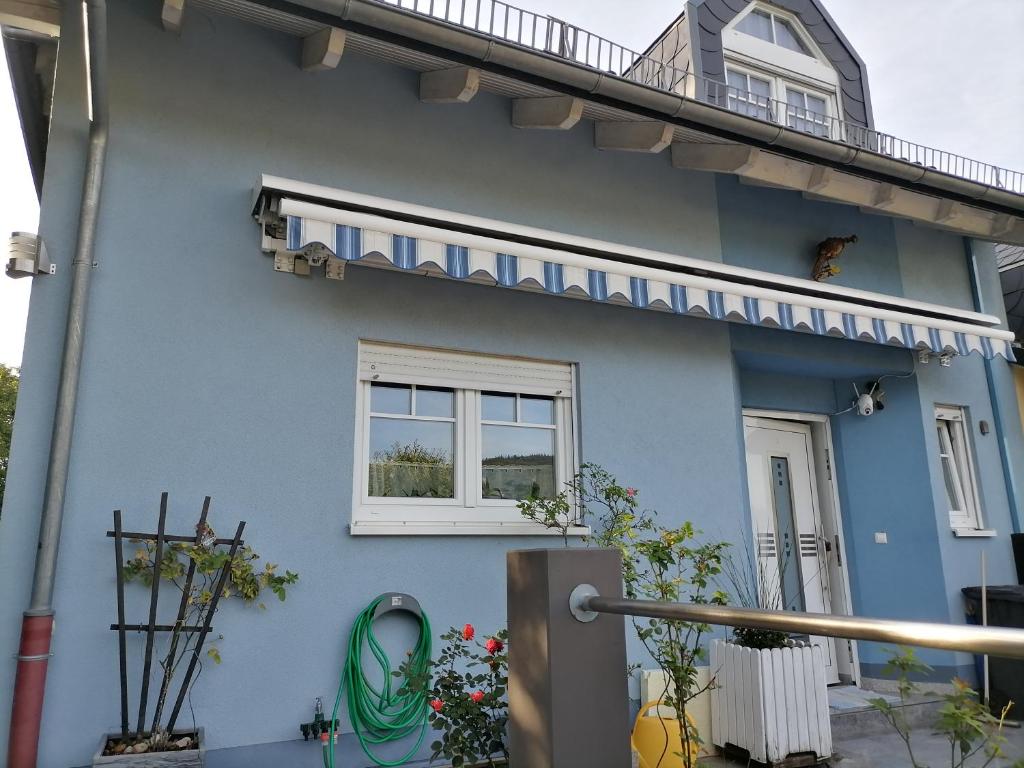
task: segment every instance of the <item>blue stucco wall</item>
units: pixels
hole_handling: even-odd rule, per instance
[[[437,628],[472,621],[483,629],[504,623],[504,551],[547,542],[533,538],[350,538],[346,533],[351,495],[356,343],[362,337],[579,362],[584,456],[612,468],[670,522],[694,517],[735,531],[744,512],[737,482],[742,456],[734,435],[716,429],[737,413],[727,325],[353,268],[342,284],[277,274],[259,250],[258,229],[248,215],[251,184],[264,171],[559,229],[717,258],[714,203],[713,179],[676,173],[664,159],[596,153],[586,132],[553,135],[512,131],[505,99],[483,96],[461,110],[419,104],[414,74],[350,56],[337,71],[318,78],[298,71],[296,41],[224,20],[192,17],[183,39],[164,34],[152,4],[112,4],[113,128],[95,275],[56,600],[57,628],[45,717],[49,723],[73,723],[56,739],[43,739],[42,766],[86,763],[99,733],[117,724],[117,656],[110,624],[114,610],[110,514],[118,506],[131,527],[152,527],[160,490],[171,492],[170,529],[189,530],[205,493],[214,496],[212,521],[225,533],[241,517],[248,522],[246,539],[269,559],[303,574],[286,603],[255,617],[228,607],[216,617],[224,665],[204,671],[192,698],[213,747],[294,739],[315,695],[331,696],[347,632],[357,611],[382,590],[403,590],[419,596]],[[26,395],[19,418],[18,455],[0,541],[5,585],[3,647],[11,650],[28,586],[52,394],[32,385],[53,375],[62,277],[37,283],[26,361]],[[78,190],[60,156],[81,151],[81,99],[68,93],[61,109],[75,136],[55,135],[44,234],[59,260],[73,245],[73,226],[65,218]],[[71,30],[60,76],[67,89],[81,83]],[[682,392],[701,392],[699,410],[676,407]],[[9,690],[14,665],[3,664],[0,689]],[[141,590],[134,595],[133,613],[142,611]],[[629,195],[610,194],[614,178]],[[222,58],[229,43],[239,56]]]
[[[726,263],[774,272],[794,277],[809,278],[815,261],[817,244],[828,237],[857,235],[858,241],[847,246],[837,263],[842,273],[829,281],[835,284],[894,295],[903,295],[902,277],[898,268],[898,252],[892,220],[885,217],[865,215],[854,207],[806,199],[798,192],[774,189],[740,183],[737,177],[723,175],[718,177],[717,187],[723,259]]]
[[[117,506],[134,528],[154,525],[160,490],[171,492],[170,528],[188,530],[206,493],[214,497],[212,520],[225,533],[240,517],[248,521],[247,538],[266,558],[303,574],[287,600],[258,617],[227,607],[216,618],[224,665],[204,671],[192,699],[213,748],[291,739],[317,696],[331,697],[350,620],[378,592],[403,589],[421,598],[437,629],[470,621],[487,630],[504,622],[504,551],[548,542],[527,537],[351,538],[346,533],[351,496],[356,342],[361,337],[579,362],[582,459],[605,464],[670,522],[690,519],[716,537],[747,529],[741,406],[828,413],[845,406],[851,378],[910,371],[911,355],[897,350],[353,268],[340,283],[275,274],[249,215],[250,186],[261,172],[713,260],[805,276],[816,242],[829,234],[859,234],[838,284],[939,299],[919,260],[896,253],[900,238],[889,219],[671,167],[667,158],[596,152],[588,125],[568,132],[515,131],[507,99],[482,94],[465,106],[422,105],[414,73],[347,54],[337,71],[301,73],[297,40],[192,9],[182,38],[165,34],[159,26],[159,3],[111,2],[113,129],[99,240],[57,591],[57,628],[45,718],[61,726],[60,738],[44,739],[41,766],[86,763],[98,734],[118,721],[111,543],[103,535]],[[987,545],[1005,568],[1006,537],[987,543],[954,542],[936,512],[927,411],[934,396],[982,409],[986,395],[982,368],[971,365],[889,383],[890,409],[876,418],[836,417],[834,428],[855,606],[860,613],[950,620],[958,615],[955,592],[970,573],[950,569],[949,561]],[[29,587],[49,439],[84,150],[84,102],[78,17],[71,14],[64,29],[40,229],[60,271],[34,284],[10,478],[0,530],[0,652],[9,660]],[[987,465],[981,482],[993,520],[1001,521],[999,468]],[[11,690],[13,663],[0,664],[0,691]],[[888,547],[873,545],[873,530],[891,531]],[[0,723],[8,722],[10,697],[0,696]]]

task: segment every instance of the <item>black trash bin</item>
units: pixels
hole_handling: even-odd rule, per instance
[[[1009,701],[1015,703],[1007,718],[1013,720],[1024,720],[1024,660],[1006,659],[990,655],[989,664],[990,690],[990,709],[997,716]],[[1024,585],[987,586],[987,613],[988,625],[1024,629]],[[982,610],[980,586],[962,588],[967,604],[968,621],[981,625]],[[979,679],[979,693],[984,681]]]

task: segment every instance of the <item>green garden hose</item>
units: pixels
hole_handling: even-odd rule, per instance
[[[391,768],[404,764],[418,752],[427,733],[427,702],[420,692],[403,691],[408,678],[394,676],[390,660],[374,634],[372,625],[378,613],[378,605],[392,597],[391,593],[378,596],[358,616],[352,628],[331,721],[331,729],[324,747],[324,768],[335,768],[334,744],[336,723],[343,696],[347,695],[346,702],[353,729],[366,756],[376,765]],[[419,636],[416,644],[407,661],[412,676],[429,675],[432,649],[430,624],[426,614],[420,611],[415,613],[419,624]],[[379,758],[371,750],[372,746],[397,741],[415,734],[418,729],[419,733],[415,744],[400,758],[390,761]],[[383,684],[379,689],[369,682],[363,670],[363,646],[369,648],[383,677]]]

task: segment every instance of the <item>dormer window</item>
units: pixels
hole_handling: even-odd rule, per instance
[[[742,18],[735,26],[736,30],[795,52],[810,56],[812,54],[788,21],[770,12],[755,9]]]
[[[798,15],[777,8],[764,0],[752,0],[722,31],[725,87],[716,86],[709,91],[709,99],[731,110],[748,116],[781,124],[789,128],[824,138],[840,139],[843,131],[836,118],[843,114],[838,73],[802,23]]]

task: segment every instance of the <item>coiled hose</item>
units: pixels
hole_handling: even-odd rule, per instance
[[[364,753],[375,765],[390,768],[404,764],[419,751],[427,731],[427,703],[421,692],[404,690],[409,677],[396,677],[389,658],[374,634],[373,624],[379,604],[390,597],[385,594],[372,601],[358,616],[352,629],[331,720],[331,728],[324,749],[324,768],[335,768],[334,742],[335,736],[334,726],[344,695],[352,726]],[[425,612],[418,613],[419,638],[408,660],[408,668],[413,677],[429,675],[432,649],[430,624]],[[401,757],[390,761],[377,757],[372,751],[372,746],[398,741],[415,734],[418,729],[419,734],[415,744]],[[363,648],[368,647],[383,677],[383,684],[379,689],[370,682],[364,672]]]

